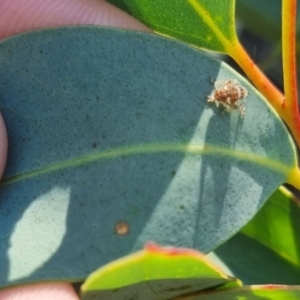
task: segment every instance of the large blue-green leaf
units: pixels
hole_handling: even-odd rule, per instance
[[[187,45],[157,36],[134,32],[90,27],[75,27],[33,32],[9,39],[0,44],[0,107],[7,125],[9,138],[9,157],[0,196],[0,286],[42,280],[81,280],[98,267],[138,249],[149,239],[164,245],[185,246],[208,252],[237,232],[257,211],[274,190],[283,182],[291,179],[297,163],[293,143],[283,123],[255,90],[226,65]],[[220,109],[207,103],[206,99],[213,89],[212,80],[225,80],[237,78],[249,93],[246,104],[246,114],[244,118],[236,111],[222,113]]]

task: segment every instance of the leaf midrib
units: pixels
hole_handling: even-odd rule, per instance
[[[89,164],[97,161],[106,160],[127,156],[142,154],[155,154],[169,152],[177,152],[192,155],[218,155],[220,156],[236,158],[237,160],[251,162],[255,164],[260,165],[266,168],[288,176],[295,167],[293,166],[289,166],[281,162],[251,153],[213,145],[205,144],[206,145],[192,144],[168,143],[162,143],[158,144],[151,144],[133,145],[100,151],[62,161],[57,162],[26,172],[2,179],[1,186],[8,185],[42,175],[47,174],[65,169],[77,167]]]
[[[215,23],[209,13],[198,1],[194,0],[188,0],[188,2],[193,8],[197,13],[199,16],[209,27],[214,33],[225,49],[227,53],[228,51],[229,53],[228,49],[230,49],[231,45],[230,41],[229,41]]]

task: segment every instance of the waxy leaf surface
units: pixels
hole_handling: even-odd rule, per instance
[[[34,32],[14,37],[0,43],[0,108],[6,122],[9,139],[9,156],[0,195],[0,286],[43,280],[81,280],[98,267],[139,249],[149,240],[165,245],[182,246],[209,252],[232,236],[251,219],[277,187],[290,178],[297,163],[293,142],[281,120],[255,89],[229,67],[191,46],[153,35],[134,32],[93,27],[73,27]],[[245,118],[236,110],[229,113],[207,103],[207,97],[214,89],[212,80],[236,80],[248,90]]]

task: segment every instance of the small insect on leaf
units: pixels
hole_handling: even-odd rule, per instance
[[[245,117],[245,107],[239,102],[247,97],[248,91],[244,87],[239,84],[237,80],[229,80],[227,81],[218,81],[214,83],[215,88],[212,94],[207,97],[207,102],[214,103],[217,107],[222,106],[226,112],[231,112],[235,110],[239,111],[242,116]]]

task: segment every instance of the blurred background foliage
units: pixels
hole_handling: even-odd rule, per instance
[[[236,17],[237,31],[241,42],[252,58],[259,66],[278,87],[283,91],[282,76],[282,62],[281,39],[281,0],[236,0]],[[298,67],[300,62],[300,44],[298,38],[297,45],[297,61]],[[297,38],[300,34],[300,23],[298,18],[297,27]],[[299,16],[300,8],[298,4],[298,14]]]

